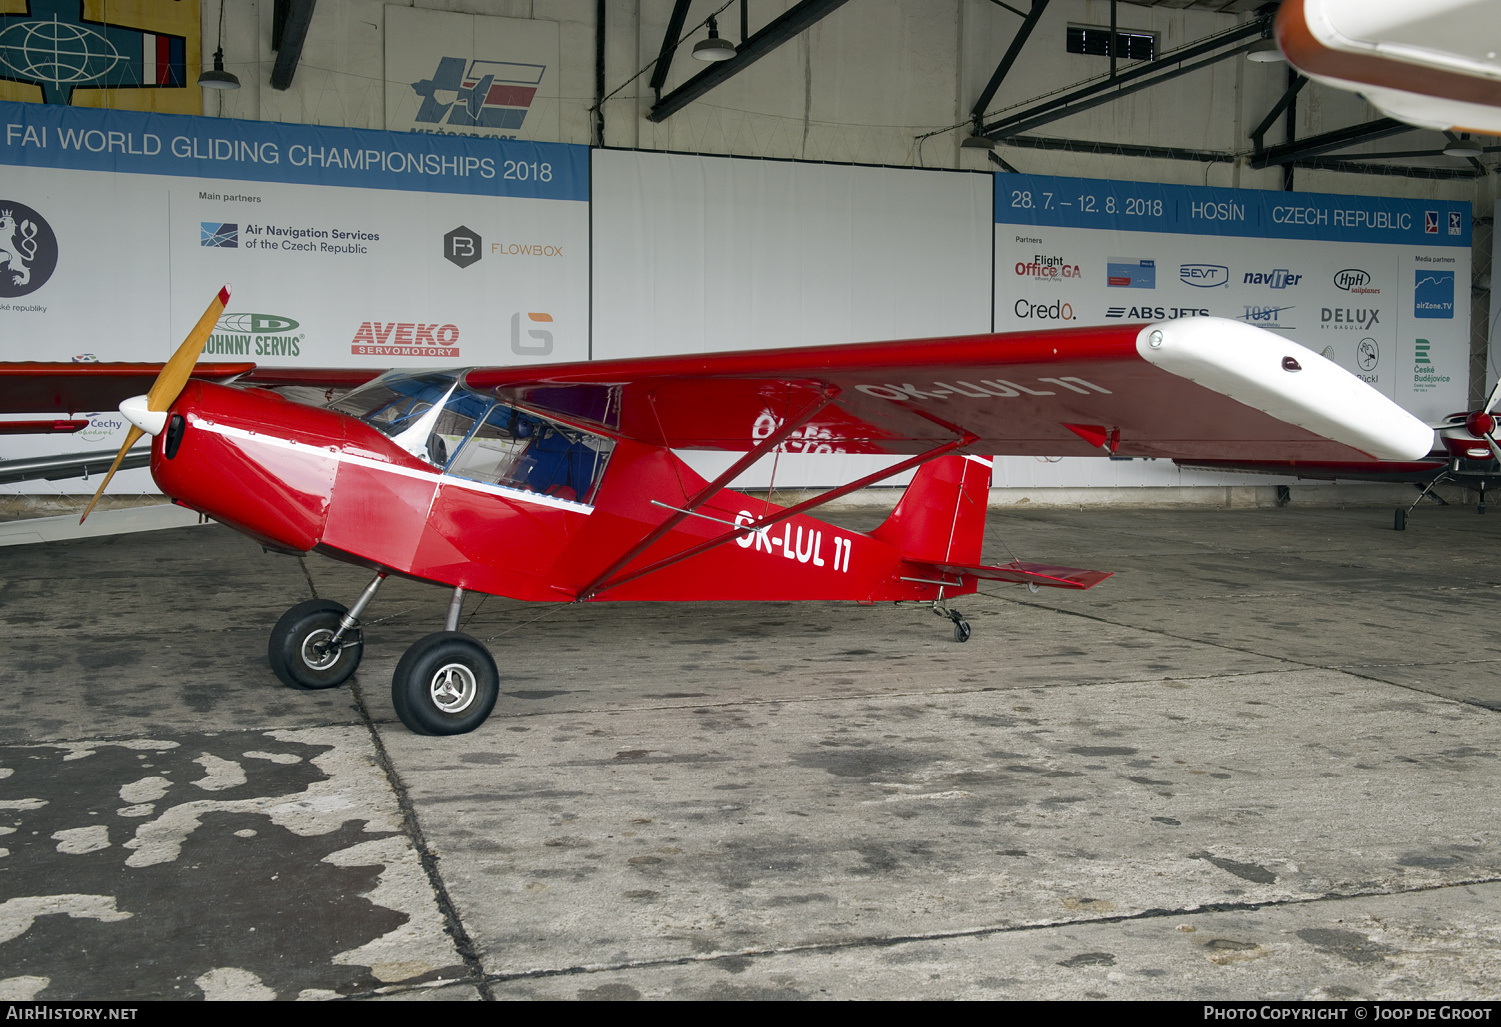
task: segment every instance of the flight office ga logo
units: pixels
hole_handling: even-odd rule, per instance
[[[56,237],[48,223],[32,207],[0,198],[0,298],[24,297],[42,287],[53,274],[58,260],[58,245]]]
[[[424,99],[414,119],[418,124],[444,124],[452,126],[479,127],[514,131],[521,128],[547,66],[498,61],[472,60],[446,56],[441,58],[432,78],[411,83],[411,89]]]
[[[26,14],[0,14],[0,77],[40,87],[46,104],[70,105],[75,88],[165,87],[186,88],[186,38],[163,34],[85,19],[83,0],[31,0]]]
[[[201,238],[200,243],[201,247],[222,248],[238,248],[238,223],[219,223],[201,222]]]
[[[1454,293],[1455,271],[1420,270],[1416,271],[1414,301],[1414,317],[1419,318],[1453,319],[1454,314]]]
[[[1184,264],[1179,267],[1180,282],[1198,288],[1229,287],[1230,275],[1228,267],[1222,265],[1204,264]]]

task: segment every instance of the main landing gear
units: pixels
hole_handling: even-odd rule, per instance
[[[953,624],[953,630],[954,640],[959,643],[967,642],[971,636],[971,628],[959,611],[949,608],[940,601],[935,601],[931,608],[936,615],[950,620]]]
[[[488,718],[498,698],[499,679],[496,663],[480,640],[457,630],[465,590],[455,587],[443,631],[427,635],[412,645],[399,661],[392,682],[392,701],[398,717],[413,732],[426,735],[449,735],[471,732]],[[386,575],[379,572],[350,609],[330,600],[312,599],[290,608],[272,630],[268,646],[268,661],[279,679],[292,688],[321,689],[339,686],[351,677],[362,659],[363,643],[359,620]]]

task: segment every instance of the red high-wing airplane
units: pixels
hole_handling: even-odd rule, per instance
[[[1239,322],[1202,317],[1152,324],[543,366],[388,372],[284,370],[194,363],[229,298],[226,286],[166,365],[18,363],[0,366],[0,413],[60,413],[99,408],[114,397],[132,425],[114,466],[143,432],[152,434],[150,470],[164,494],[279,551],[318,552],[372,569],[375,577],[351,607],[317,599],[293,605],[270,633],[269,662],[284,683],[305,689],[337,686],[358,667],[364,643],[358,620],[388,573],[453,588],[445,629],[411,645],[392,680],[395,710],[418,733],[449,734],[471,731],[488,717],[500,689],[495,662],[479,641],[456,630],[466,591],[537,601],[805,599],[923,601],[950,615],[961,642],[969,629],[944,601],[974,592],[982,579],[1087,589],[1107,573],[1026,563],[985,566],[980,561],[992,454],[1089,455],[1360,461],[1418,458],[1430,449],[1431,429],[1330,361],[1279,336]],[[787,509],[724,487],[753,463],[794,443],[802,449],[906,456],[892,466]],[[806,517],[806,510],[913,467],[919,470],[888,520],[867,534]],[[743,454],[711,483],[696,475],[672,450],[709,449]],[[358,386],[325,408],[289,401],[267,387],[310,384]],[[155,374],[147,394],[130,396]]]

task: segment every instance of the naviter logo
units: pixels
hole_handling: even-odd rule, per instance
[[[58,256],[57,240],[49,224],[32,208],[12,201],[0,199],[0,298],[24,296],[39,289],[49,279],[56,267]]]

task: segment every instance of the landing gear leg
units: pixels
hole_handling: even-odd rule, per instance
[[[961,643],[967,642],[971,635],[971,629],[969,624],[957,610],[949,608],[940,601],[935,601],[932,605],[932,609],[935,614],[953,622],[954,641]]]
[[[1485,495],[1486,483],[1483,477],[1479,483],[1479,499],[1477,509],[1477,514],[1485,514],[1486,510]]]
[[[339,686],[354,673],[362,658],[363,646],[359,620],[386,575],[380,571],[349,610],[337,602],[315,599],[298,604],[287,611],[272,630],[268,645],[268,661],[279,679],[290,687],[305,689],[323,689]]]
[[[480,641],[457,630],[463,602],[463,588],[455,588],[445,623],[445,630],[423,637],[409,648],[398,664],[392,682],[393,705],[400,720],[414,733],[426,735],[450,735],[471,732],[487,719],[498,697],[498,671],[491,655]]]

